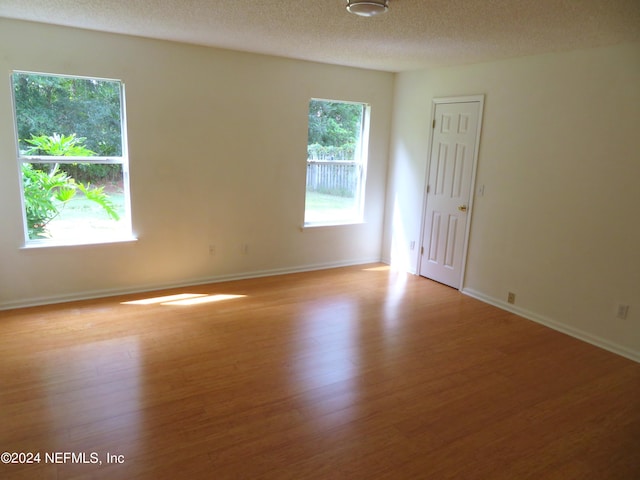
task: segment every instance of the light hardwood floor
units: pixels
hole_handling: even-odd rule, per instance
[[[640,479],[640,365],[498,309],[423,278],[390,271],[380,264],[208,285],[58,305],[0,312],[0,452],[40,452],[40,464],[0,464],[0,478],[51,479],[476,479],[507,480],[534,479]],[[100,460],[102,464],[75,464],[62,453],[86,454],[86,461]],[[123,463],[107,463],[107,452]]]

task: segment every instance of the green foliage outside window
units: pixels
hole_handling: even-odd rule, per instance
[[[308,158],[320,160],[353,160],[359,140],[362,126],[363,104],[313,99],[309,104],[308,131]]]
[[[99,156],[122,156],[122,133],[120,87],[118,82],[106,80],[16,72],[13,76],[14,94],[17,116],[16,118],[20,151],[30,148],[28,141],[32,136],[51,135],[55,132],[73,132],[80,138],[85,138],[85,146]]]
[[[115,206],[104,191],[104,186],[96,187],[78,182],[64,171],[60,170],[60,164],[37,164],[23,163],[22,168],[24,197],[28,234],[30,240],[48,237],[47,225],[60,214],[62,210],[76,195],[78,191],[82,192],[86,198],[101,206],[107,215],[114,220],[120,219]],[[78,138],[73,134],[69,136],[55,134],[51,136],[42,135],[25,141],[32,146],[24,153],[28,155],[73,156],[91,156],[95,153],[83,146],[83,138]]]

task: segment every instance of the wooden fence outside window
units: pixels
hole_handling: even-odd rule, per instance
[[[311,191],[328,194],[349,197],[354,197],[357,191],[360,174],[361,166],[359,162],[351,161],[332,161],[308,160],[307,165],[307,180],[306,185],[307,191]]]

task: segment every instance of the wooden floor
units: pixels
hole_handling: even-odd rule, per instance
[[[233,282],[53,306],[0,312],[0,452],[40,455],[40,464],[0,464],[1,479],[465,479],[517,480],[526,479],[640,479],[640,365],[488,305],[423,278],[393,272],[378,264]]]

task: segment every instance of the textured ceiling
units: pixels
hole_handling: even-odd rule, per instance
[[[369,18],[358,17],[346,12],[344,0],[0,0],[0,17],[5,17],[245,51],[337,64],[391,71],[401,71],[439,66],[472,63],[542,53],[607,45],[640,40],[640,0],[390,0],[390,10],[385,15]]]

